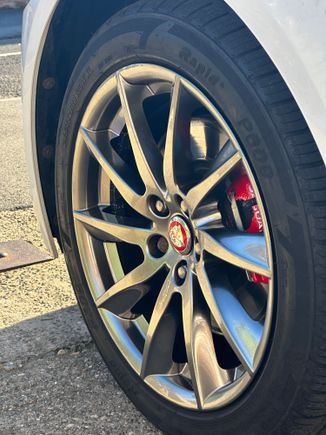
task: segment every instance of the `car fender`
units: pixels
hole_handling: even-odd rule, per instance
[[[245,0],[226,0],[226,2],[247,26],[255,36],[270,57],[282,76],[293,95],[312,133],[324,162],[326,161],[326,50],[324,42],[326,41],[326,0]],[[41,56],[50,23],[60,0],[31,0],[25,9],[23,23],[23,49],[22,53],[23,71],[23,105],[24,133],[27,161],[30,175],[32,196],[35,210],[46,246],[53,257],[58,256],[51,230],[43,195],[39,171],[36,141],[35,111],[37,82]]]

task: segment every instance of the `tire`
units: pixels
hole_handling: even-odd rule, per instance
[[[148,419],[166,434],[232,434],[251,435],[274,434],[325,434],[326,355],[325,350],[326,331],[325,312],[326,202],[326,174],[325,167],[316,145],[297,105],[277,70],[255,38],[229,7],[223,1],[171,0],[162,1],[150,0],[137,2],[118,13],[100,28],[92,38],[82,54],[71,77],[62,108],[57,136],[56,159],[56,189],[57,211],[63,249],[71,279],[85,321],[104,360],[123,390]],[[101,83],[116,71],[135,63],[153,63],[176,72],[200,89],[220,110],[242,147],[258,185],[268,222],[273,252],[275,280],[275,294],[273,318],[266,353],[259,369],[249,387],[237,398],[226,406],[207,411],[194,411],[175,404],[153,391],[134,371],[118,349],[100,317],[87,283],[77,244],[72,211],[72,166],[77,134],[82,117],[92,96]]]

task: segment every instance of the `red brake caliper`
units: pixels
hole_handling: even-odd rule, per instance
[[[235,201],[241,222],[244,231],[250,233],[258,233],[263,232],[263,223],[259,208],[257,204],[253,188],[247,175],[243,169],[231,183],[227,190],[228,195],[230,202]],[[268,282],[268,278],[253,272],[248,272],[248,275],[252,282],[267,284]]]

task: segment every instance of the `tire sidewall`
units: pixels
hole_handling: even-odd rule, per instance
[[[279,422],[285,415],[300,385],[311,337],[313,310],[313,297],[309,291],[313,278],[309,233],[300,192],[283,139],[277,131],[271,117],[256,91],[239,66],[215,43],[201,33],[180,21],[156,14],[140,14],[136,17],[124,17],[105,24],[93,38],[83,53],[73,73],[63,104],[58,131],[56,158],[56,187],[58,218],[64,252],[73,285],[84,316],[93,337],[105,361],[122,388],[147,417],[166,432],[175,434],[210,433],[260,435],[270,430],[272,421]],[[118,351],[103,324],[90,294],[79,256],[73,224],[71,204],[71,175],[74,146],[81,118],[93,93],[104,80],[117,70],[130,64],[143,62],[154,63],[171,69],[193,82],[208,96],[225,116],[248,158],[260,189],[267,213],[273,243],[276,277],[275,301],[276,305],[269,351],[259,372],[248,390],[237,401],[222,409],[206,413],[189,411],[171,404],[148,388],[132,370]]]

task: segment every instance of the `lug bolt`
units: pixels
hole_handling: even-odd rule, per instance
[[[201,252],[200,244],[198,242],[196,243],[195,244],[194,249],[197,256],[200,256]]]
[[[187,274],[187,270],[186,266],[182,265],[183,266],[179,266],[177,270],[177,274],[179,278],[183,280],[183,278],[184,280]]]
[[[157,212],[162,213],[165,211],[165,205],[162,200],[158,199],[159,200],[156,200],[155,204],[155,208]]]

